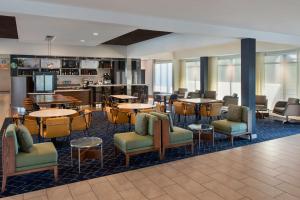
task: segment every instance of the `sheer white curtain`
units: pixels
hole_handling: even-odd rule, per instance
[[[155,63],[154,72],[154,91],[157,92],[172,93],[173,91],[173,66],[172,62],[157,62]]]
[[[186,75],[185,79],[186,81],[186,86],[189,92],[190,91],[200,90],[200,60],[191,60],[189,61],[185,61],[185,65]]]
[[[277,101],[282,100],[286,100],[290,97],[298,97],[298,90],[299,76],[297,52],[293,51],[294,52],[285,52],[269,53],[265,54],[264,75],[264,81],[262,91],[263,89],[263,94],[267,96],[268,100],[268,106],[271,110]]]
[[[237,93],[239,97],[241,96],[241,60],[239,54],[238,56],[234,56],[218,57],[218,72],[217,93],[217,98],[220,99],[227,95],[232,95],[233,93]]]

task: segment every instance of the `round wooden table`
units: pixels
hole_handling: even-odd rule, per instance
[[[29,112],[29,116],[33,117],[40,118],[40,135],[43,136],[43,118],[58,117],[63,117],[72,115],[76,113],[77,112],[76,110],[68,109],[46,109],[44,110],[35,111],[30,113]]]
[[[148,109],[153,108],[157,105],[150,104],[138,103],[121,103],[123,104],[119,104],[118,107],[119,109],[132,110],[136,113],[139,111],[137,110]]]

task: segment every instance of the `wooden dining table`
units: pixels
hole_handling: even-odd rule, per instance
[[[206,105],[208,108],[209,104],[214,103],[221,103],[224,101],[220,100],[205,98],[189,98],[191,99],[186,98],[182,98],[177,100],[185,103],[194,104],[195,104],[195,109],[196,117],[197,119],[201,119],[201,116],[198,114],[200,110],[200,106],[202,105]]]
[[[110,95],[112,98],[120,100],[127,100],[129,102],[132,100],[139,98],[138,97],[127,95]]]
[[[70,104],[74,103],[79,100],[73,97],[67,96],[66,96],[59,94],[38,94],[33,96],[33,101],[38,105],[57,105]]]
[[[117,106],[117,107],[122,110],[122,109],[125,110],[132,110],[136,113],[140,110],[146,109],[150,109],[155,107],[156,105],[151,104],[139,103],[122,103]]]

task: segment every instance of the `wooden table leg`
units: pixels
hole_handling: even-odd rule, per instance
[[[43,119],[41,116],[40,121],[40,136],[42,136],[44,140],[43,124]]]

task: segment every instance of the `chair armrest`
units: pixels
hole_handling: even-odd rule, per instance
[[[300,116],[300,105],[296,104],[288,104],[286,108],[285,113],[284,115],[287,116]]]
[[[16,168],[16,163],[15,159],[16,154],[15,149],[15,142],[13,137],[12,136],[6,137],[5,135],[5,131],[4,129],[2,136],[2,162],[3,174],[7,175],[12,174],[15,172]]]
[[[158,121],[154,122],[153,126],[154,132],[153,139],[154,147],[157,148],[161,149],[161,120],[156,120]]]
[[[163,146],[165,146],[169,144],[170,143],[169,139],[170,141],[169,137],[170,131],[170,124],[169,120],[164,119],[162,120],[161,121],[162,125],[161,123],[162,129],[161,127],[162,133],[161,131],[162,138],[162,142]]]

